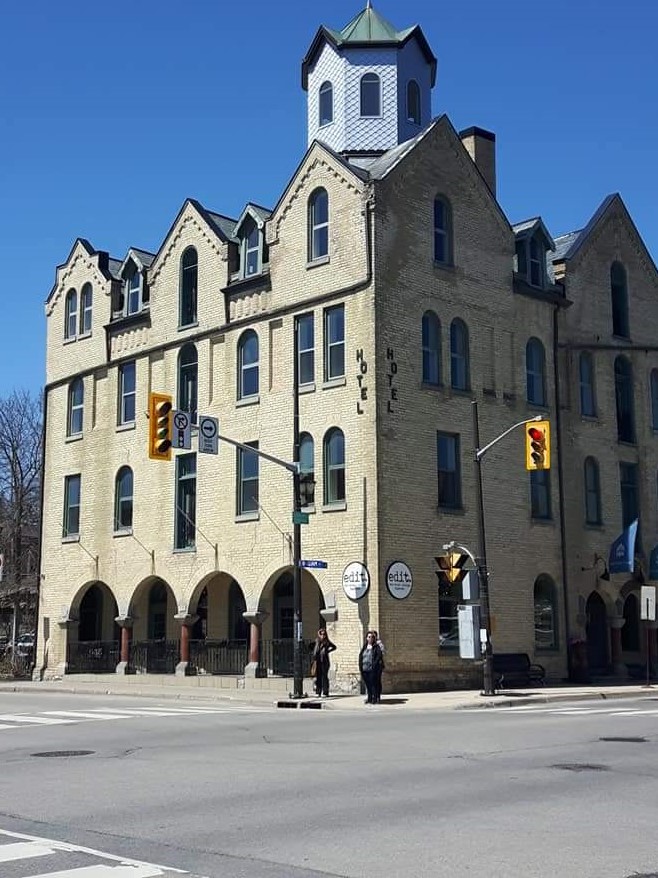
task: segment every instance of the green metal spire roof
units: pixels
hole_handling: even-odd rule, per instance
[[[418,25],[399,31],[373,8],[370,0],[368,0],[366,8],[352,19],[341,31],[324,26],[320,27],[302,63],[302,87],[307,88],[309,68],[326,40],[338,48],[344,47],[401,46],[415,35],[421,49],[432,69],[432,85],[434,85],[437,61],[421,29]]]

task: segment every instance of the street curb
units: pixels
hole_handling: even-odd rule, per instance
[[[658,688],[645,692],[634,691],[630,693],[625,691],[615,692],[604,692],[568,693],[562,694],[517,696],[517,697],[501,696],[501,700],[491,701],[485,701],[481,703],[456,705],[454,709],[459,710],[471,710],[494,709],[500,707],[509,707],[521,705],[591,700],[610,700],[633,697],[648,697],[652,695],[658,699]]]

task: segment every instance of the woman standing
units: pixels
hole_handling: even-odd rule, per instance
[[[315,663],[315,690],[317,696],[328,697],[329,693],[329,681],[328,676],[330,665],[329,654],[337,649],[336,647],[328,638],[326,630],[323,628],[318,631],[316,642],[312,655],[313,662]]]
[[[366,687],[367,697],[365,704],[375,704],[379,702],[378,682],[380,678],[383,661],[382,651],[377,642],[376,635],[371,631],[367,633],[365,643],[359,655],[359,668]]]

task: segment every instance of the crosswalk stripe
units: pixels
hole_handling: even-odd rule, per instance
[[[0,722],[22,723],[50,725],[69,724],[70,720],[60,718],[28,715],[0,715]]]
[[[55,850],[38,842],[17,842],[4,845],[0,845],[0,862],[7,862],[54,854]]]
[[[47,716],[56,716],[67,717],[75,719],[113,720],[126,718],[116,714],[104,713],[94,713],[78,711],[46,711],[43,713]]]
[[[116,866],[104,865],[98,865],[69,869],[63,871],[44,873],[29,878],[153,878],[164,875],[162,871],[156,867],[151,866],[146,865],[120,865]]]

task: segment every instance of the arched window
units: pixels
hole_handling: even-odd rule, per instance
[[[558,648],[558,631],[557,626],[558,610],[555,584],[550,576],[543,574],[536,579],[534,586],[535,650],[550,650]]]
[[[305,432],[300,435],[300,474],[303,476],[310,476],[312,480],[315,480],[314,453],[314,440],[310,433]],[[307,502],[311,503],[314,501],[310,500]]]
[[[621,630],[621,645],[622,651],[632,651],[636,652],[640,650],[639,607],[637,596],[632,593],[625,598],[623,609],[623,615],[625,622]]]
[[[344,502],[346,497],[345,488],[345,445],[343,432],[337,428],[332,428],[325,434],[324,441],[324,503],[328,505]]]
[[[611,267],[610,274],[613,335],[625,338],[629,338],[629,324],[627,284],[626,271],[623,265],[618,262],[614,262]]]
[[[319,126],[327,125],[333,122],[333,89],[331,81],[324,81],[320,87],[319,92]]]
[[[329,223],[328,208],[328,194],[324,188],[317,188],[310,196],[308,204],[308,260],[313,261],[328,256]]]
[[[618,356],[615,360],[614,370],[615,374],[615,390],[618,440],[624,442],[635,443],[634,396],[632,366],[629,360],[623,356]]]
[[[579,359],[580,401],[581,415],[589,417],[595,417],[596,413],[594,379],[594,369],[592,355],[588,352],[581,352]]]
[[[439,386],[441,378],[441,328],[439,319],[433,311],[426,311],[422,319],[422,379],[423,383]]]
[[[179,410],[190,414],[192,423],[197,423],[198,399],[198,357],[195,345],[188,343],[180,350],[178,358],[178,397],[177,402]]]
[[[91,283],[86,283],[82,288],[80,302],[80,335],[89,335],[92,331],[92,315],[93,295]]]
[[[467,326],[461,319],[452,320],[450,331],[451,361],[451,385],[453,389],[465,391],[469,389],[470,385],[469,342],[469,335]]]
[[[658,431],[658,369],[654,369],[651,373],[650,381],[651,393],[651,406],[652,428],[654,431]]]
[[[256,396],[259,392],[259,341],[256,332],[252,330],[246,330],[242,335],[238,343],[238,398],[243,399]]]
[[[73,436],[82,434],[83,430],[84,396],[84,384],[82,378],[77,378],[69,385],[68,406],[67,431],[67,436]]]
[[[255,221],[249,216],[244,222],[242,227],[241,254],[241,271],[243,277],[248,277],[257,274],[261,271],[260,256],[260,231]]]
[[[77,330],[78,311],[77,302],[77,293],[75,289],[71,289],[67,294],[65,302],[65,324],[64,335],[66,339],[71,339],[76,338]]]
[[[378,75],[374,73],[367,73],[361,78],[360,87],[360,115],[363,117],[377,117],[381,115],[381,92],[380,79]]]
[[[526,366],[527,400],[529,403],[542,406],[546,406],[545,363],[545,353],[543,344],[536,338],[531,338],[526,345]]]
[[[114,528],[115,532],[131,530],[133,522],[133,473],[130,467],[124,466],[117,473],[115,484],[115,501]]]
[[[415,80],[410,80],[407,85],[407,120],[412,123],[419,126],[421,125],[421,101],[420,88],[418,84]]]
[[[197,322],[197,294],[198,272],[198,256],[195,247],[188,247],[182,254],[180,265],[179,321],[179,326],[188,326]]]
[[[585,459],[584,464],[584,478],[585,500],[586,524],[597,525],[602,524],[601,505],[600,486],[599,467],[596,459],[590,456]]]
[[[142,307],[142,277],[138,268],[134,266],[133,272],[126,280],[126,285],[127,315],[138,314]]]
[[[450,203],[444,196],[437,196],[434,201],[434,258],[435,262],[448,265],[452,263],[452,212]]]

